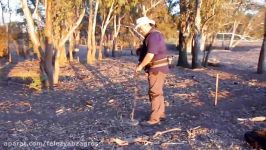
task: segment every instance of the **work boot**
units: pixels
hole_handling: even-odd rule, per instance
[[[161,114],[160,121],[165,121],[166,119],[166,115],[164,113],[162,116]]]
[[[141,125],[144,126],[154,126],[160,124],[160,121],[154,120],[147,120],[149,121],[145,121],[141,122]]]

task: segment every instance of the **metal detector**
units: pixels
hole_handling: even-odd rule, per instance
[[[139,84],[138,84],[136,79],[139,77],[139,73],[135,73],[135,75],[133,77],[135,87],[134,88],[134,97],[132,101],[131,99],[131,103],[132,109],[130,116],[130,119],[125,121],[126,124],[133,126],[137,126],[139,123],[139,121],[135,119],[134,118],[135,113],[136,101],[138,98]]]

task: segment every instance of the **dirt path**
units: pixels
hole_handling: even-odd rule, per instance
[[[120,148],[115,144],[111,142],[111,138],[127,139],[146,136],[144,137],[153,144],[134,143],[123,148],[128,149],[149,149],[153,148],[178,149],[250,149],[243,140],[244,132],[254,128],[266,127],[265,123],[238,122],[236,118],[245,118],[266,115],[266,76],[255,74],[256,63],[259,51],[258,47],[248,51],[234,51],[230,52],[220,51],[214,51],[211,57],[215,57],[221,61],[221,67],[210,67],[206,69],[189,70],[177,67],[172,69],[167,78],[165,89],[165,97],[169,105],[167,109],[167,120],[160,125],[154,127],[128,126],[122,122],[128,118],[131,111],[131,102],[134,98],[134,91],[135,83],[133,77],[133,72],[137,59],[132,56],[125,56],[115,59],[106,59],[102,62],[91,66],[76,62],[62,68],[61,84],[55,90],[38,92],[30,89],[25,85],[11,80],[0,81],[0,149],[62,149],[62,145],[53,146],[50,142],[65,143],[73,141],[84,145],[75,145],[76,149],[107,149]],[[139,79],[135,79],[142,89],[136,108],[136,119],[141,120],[145,119],[149,112],[149,104],[147,94],[147,85],[146,76],[142,75]],[[219,99],[217,107],[213,107],[213,93],[215,89],[215,77],[218,72],[220,76]],[[157,132],[178,127],[181,131],[170,132],[155,139],[151,137]],[[19,142],[25,142],[28,147],[20,143],[22,147],[13,146]],[[24,61],[15,65],[26,68]],[[29,146],[33,142],[43,144],[36,146]],[[15,67],[9,64],[5,71]],[[74,148],[69,145],[64,148],[70,149]],[[32,62],[34,66],[38,62]]]

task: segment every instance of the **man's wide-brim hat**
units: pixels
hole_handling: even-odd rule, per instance
[[[140,26],[148,24],[152,24],[155,25],[155,21],[151,19],[149,19],[149,18],[145,16],[145,17],[138,18],[136,21],[136,24],[135,29],[138,29]]]

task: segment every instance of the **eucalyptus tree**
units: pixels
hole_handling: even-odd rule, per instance
[[[121,0],[117,2],[114,10],[113,19],[113,28],[112,45],[112,57],[115,57],[116,56],[117,44],[118,37],[121,27],[121,23],[122,19],[126,16],[127,12],[130,11],[130,4],[128,5],[126,5],[126,1],[122,0],[121,2]]]
[[[88,46],[87,55],[87,63],[89,64],[93,64],[95,62],[96,58],[96,36],[95,38],[96,30],[97,19],[99,6],[100,1],[98,0],[89,0],[89,16],[88,31],[87,48]]]
[[[87,64],[91,64],[93,63],[92,52],[92,26],[93,28],[92,24],[93,26],[92,20],[93,22],[93,2],[95,1],[91,0],[88,0],[89,6],[88,4],[89,14],[88,24],[87,39]]]
[[[53,37],[55,44],[55,48],[60,51],[58,51],[58,55],[60,58],[60,63],[64,63],[66,60],[65,42],[70,39],[70,38],[76,30],[81,22],[85,13],[84,4],[85,3],[81,0],[69,1],[63,1],[63,0],[60,2],[54,3],[53,7],[53,11],[55,12],[59,12],[60,14],[59,16],[57,13],[53,13]],[[78,20],[78,22],[73,22],[73,20]]]
[[[60,56],[63,52],[65,43],[70,37],[81,22],[85,14],[85,10],[83,7],[83,0],[67,1],[55,1],[57,2],[51,0],[41,1],[40,5],[43,5],[45,9],[45,20],[37,22],[38,25],[44,28],[44,35],[39,36],[36,31],[36,27],[34,23],[35,21],[31,12],[29,8],[27,0],[20,0],[22,7],[27,23],[29,35],[34,47],[38,49],[41,57],[40,62],[41,78],[44,84],[44,85],[52,87],[53,85],[58,83],[59,75],[59,60]],[[74,8],[78,9],[81,12],[79,17],[74,16],[72,9]],[[69,17],[72,19],[72,21],[65,19]],[[73,19],[77,20],[73,22]],[[35,7],[38,8],[37,4]]]
[[[215,39],[216,35],[216,34],[221,28],[219,21],[221,16],[223,16],[223,12],[226,10],[223,10],[223,5],[228,2],[225,1],[227,0],[207,0],[203,1],[199,0],[195,0],[195,6],[194,33],[194,40],[192,52],[192,68],[196,68],[201,66],[202,65],[206,67],[207,65],[208,57],[211,51],[212,45]],[[200,62],[200,57],[203,50],[204,52],[202,58],[202,62]],[[206,45],[206,41],[207,39],[208,43]]]
[[[113,26],[112,45],[112,56],[115,57],[116,55],[117,46],[118,36],[120,32],[121,26],[127,24],[127,28],[128,27],[132,26],[129,30],[132,34],[132,31],[130,31],[134,28],[132,25],[134,24],[134,19],[131,18],[136,16],[138,13],[136,11],[137,4],[141,2],[138,0],[127,1],[123,0],[119,0],[115,3],[115,7],[113,15]],[[130,24],[128,23],[131,22]],[[123,33],[126,34],[128,33]],[[124,20],[126,21],[123,21]]]
[[[201,19],[201,13],[202,1],[200,0],[195,0],[195,12],[194,29],[194,45],[192,49],[192,68],[197,68],[201,66],[200,60],[199,57],[201,50],[202,34],[201,26],[202,28]]]
[[[246,1],[240,0],[233,0],[231,1],[227,0],[227,3],[224,3],[224,9],[223,16],[221,16],[221,20],[223,20],[223,31],[226,32],[231,33],[232,37],[231,35],[230,41],[228,46],[228,50],[233,48],[239,44],[242,38],[238,39],[235,38],[235,34],[238,34],[242,36],[246,36],[250,34],[250,32],[255,31],[253,30],[258,31],[258,29],[253,29],[258,25],[253,23],[257,21],[255,21],[258,17],[258,13],[255,13],[263,7],[262,5],[253,0],[244,0]]]
[[[178,48],[179,52],[178,66],[187,67],[189,67],[187,56],[187,52],[190,48],[191,49],[193,34],[192,30],[193,24],[193,2],[192,0],[180,0],[180,5],[179,3],[180,8],[179,25],[178,24],[179,34],[179,44]]]
[[[103,58],[103,53],[102,55],[104,41],[105,35],[105,34],[107,27],[109,24],[113,16],[114,9],[116,0],[101,0],[100,3],[100,7],[99,5],[100,9],[99,10],[101,23],[100,27],[101,31],[100,38],[99,47],[98,56],[98,60],[102,60]]]
[[[201,65],[199,55],[200,57],[201,52],[204,48],[205,42],[206,37],[212,37],[217,32],[219,19],[222,7],[226,2],[228,0],[206,0],[202,1],[196,0],[183,0],[175,1],[169,0],[168,3],[170,11],[176,11],[175,15],[177,15],[179,19],[178,25],[179,39],[177,48],[179,52],[178,66],[188,67],[190,66],[188,62],[187,53],[191,51],[193,44],[194,46],[192,52],[192,68],[196,68]],[[176,10],[176,6],[179,6],[179,9]],[[216,28],[211,28],[214,26]],[[215,29],[217,30],[214,32]]]

